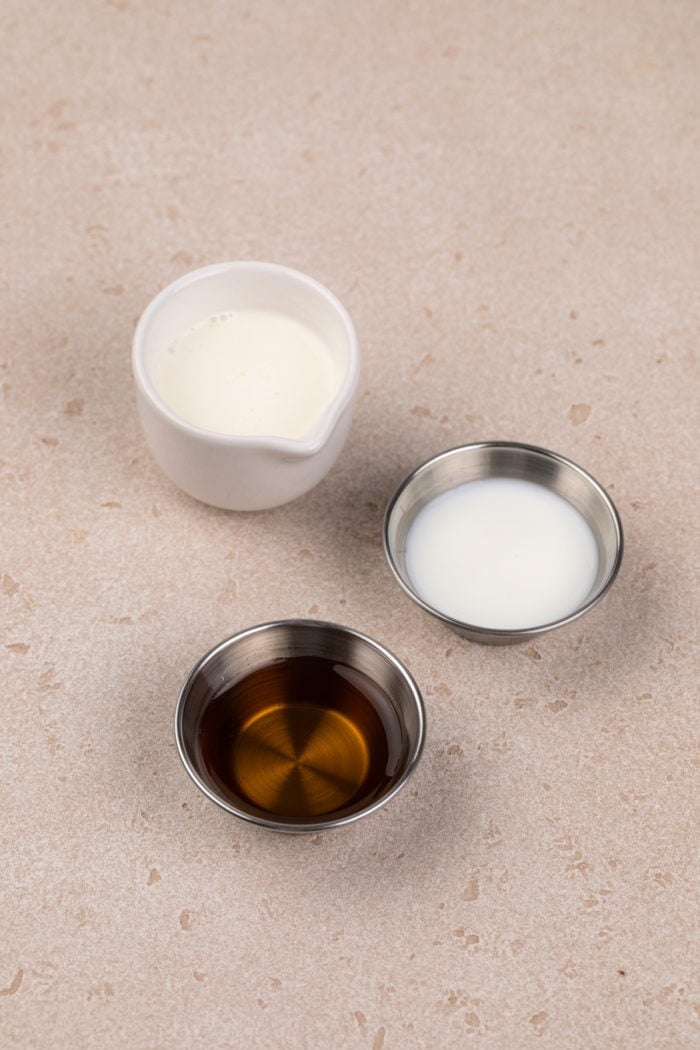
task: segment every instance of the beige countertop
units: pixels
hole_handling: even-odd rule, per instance
[[[370,2],[4,1],[0,10],[0,383],[0,610],[3,695],[0,917],[0,1043],[5,1047],[222,1047],[400,1050],[464,1047],[698,1047],[697,824],[697,521],[700,8],[693,0]],[[210,509],[176,491],[149,458],[137,421],[128,353],[135,319],[160,287],[196,265],[242,257],[282,262],[315,275],[346,303],[359,329],[364,370],[352,435],[335,469],[309,496],[273,512],[240,516]],[[425,755],[407,789],[378,814],[331,834],[287,838],[251,827],[211,805],[184,774],[171,730],[175,697],[193,662],[217,640],[255,622],[300,614],[336,620],[371,634],[405,660],[424,692],[429,722]],[[426,616],[399,591],[381,554],[382,510],[401,476],[433,453],[461,442],[497,438],[531,441],[566,454],[594,473],[616,500],[627,534],[623,571],[607,599],[580,622],[526,646],[494,649],[468,643]]]

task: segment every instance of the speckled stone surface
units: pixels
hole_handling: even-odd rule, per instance
[[[691,0],[480,2],[175,2],[5,0],[0,7],[0,383],[0,609],[2,665],[0,951],[0,1042],[3,1047],[222,1047],[400,1050],[467,1047],[698,1047],[697,823],[697,512],[700,8]],[[365,366],[353,433],[336,469],[306,498],[273,512],[243,516],[212,510],[178,493],[149,458],[137,422],[128,355],[135,318],[160,287],[195,265],[238,257],[280,261],[314,274],[349,306],[361,338]],[[277,837],[236,821],[200,796],[179,765],[172,732],[173,701],[193,662],[219,639],[257,621],[298,614],[339,620],[374,635],[406,661],[425,693],[430,728],[423,760],[408,788],[382,812],[332,835]],[[402,596],[382,558],[382,510],[401,476],[431,454],[460,442],[499,437],[540,443],[576,459],[608,487],[622,514],[628,544],[621,574],[608,599],[577,624],[525,647],[490,649],[461,641]]]

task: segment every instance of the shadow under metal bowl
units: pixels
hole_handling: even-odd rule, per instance
[[[402,482],[389,503],[384,520],[384,548],[390,566],[402,588],[421,607],[471,641],[497,645],[523,642],[574,620],[589,610],[608,592],[619,570],[623,551],[623,533],[619,516],[611,499],[597,481],[583,469],[563,456],[536,446],[512,442],[483,442],[458,447],[441,453],[421,465]],[[564,498],[582,515],[593,533],[598,553],[598,566],[595,579],[585,599],[571,613],[554,621],[525,628],[501,629],[485,627],[456,620],[428,603],[414,588],[406,567],[406,545],[409,529],[421,509],[437,496],[462,484],[486,478],[507,478],[535,482]]]

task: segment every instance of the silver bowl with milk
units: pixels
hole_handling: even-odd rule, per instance
[[[387,507],[384,526],[384,545],[388,562],[403,590],[420,606],[470,640],[490,644],[506,644],[524,641],[572,621],[591,609],[609,590],[620,568],[623,550],[623,533],[619,515],[609,495],[589,473],[563,456],[536,446],[511,442],[494,441],[461,446],[441,453],[415,469],[400,485]]]

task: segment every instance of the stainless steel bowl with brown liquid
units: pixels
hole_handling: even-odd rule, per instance
[[[316,831],[349,823],[382,807],[401,789],[419,761],[425,733],[425,717],[421,694],[406,668],[382,645],[350,628],[319,621],[287,620],[255,626],[219,644],[198,662],[181,691],[176,708],[176,737],[179,753],[191,778],[211,800],[241,818],[274,830],[290,832]]]

